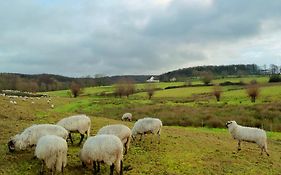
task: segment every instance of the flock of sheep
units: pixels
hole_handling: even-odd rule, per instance
[[[129,148],[131,137],[134,141],[137,135],[140,135],[140,141],[144,135],[150,133],[158,135],[160,144],[160,138],[162,123],[158,118],[147,118],[139,119],[135,124],[132,130],[126,126],[122,124],[108,125],[103,127],[98,131],[96,136],[90,136],[91,125],[91,121],[89,117],[85,115],[75,115],[65,118],[64,118],[55,124],[39,124],[33,125],[27,128],[21,133],[14,136],[9,140],[8,145],[9,151],[13,152],[16,150],[24,150],[30,147],[36,146],[35,151],[35,156],[40,160],[42,160],[42,165],[40,173],[43,173],[45,165],[52,172],[63,172],[63,170],[67,164],[67,153],[68,149],[67,140],[73,143],[71,133],[76,132],[80,133],[81,137],[79,144],[80,145],[87,134],[87,139],[83,145],[82,149],[80,150],[79,157],[83,166],[92,167],[94,172],[94,174],[100,171],[100,163],[104,163],[110,166],[110,174],[113,175],[114,168],[120,175],[122,174],[123,158],[123,154],[126,155]],[[123,115],[122,120],[132,120],[132,116],[129,112]]]
[[[16,150],[24,150],[29,147],[36,146],[35,151],[35,156],[40,160],[42,160],[42,166],[40,172],[43,173],[45,165],[53,173],[54,171],[63,172],[63,170],[67,164],[67,154],[68,148],[67,139],[73,144],[71,133],[78,132],[81,136],[79,144],[81,144],[86,134],[87,138],[79,154],[79,157],[83,166],[92,167],[94,174],[100,171],[100,163],[104,163],[110,166],[110,174],[113,175],[114,169],[121,175],[123,167],[123,155],[127,155],[131,139],[135,140],[137,135],[140,135],[140,140],[142,140],[143,136],[150,133],[158,136],[158,141],[160,144],[160,137],[162,125],[161,119],[153,118],[144,118],[136,121],[133,128],[131,129],[122,124],[107,125],[99,129],[99,130],[95,136],[90,136],[91,126],[91,119],[85,115],[74,115],[60,120],[55,124],[41,124],[33,125],[27,128],[21,133],[16,135],[9,140],[8,147],[10,152],[14,152]],[[234,121],[227,121],[226,126],[234,139],[238,140],[238,151],[241,150],[241,142],[244,141],[256,143],[261,149],[261,155],[264,150],[269,157],[267,146],[267,137],[265,131],[257,128],[240,126]],[[126,113],[122,116],[122,120],[132,121],[132,113]]]

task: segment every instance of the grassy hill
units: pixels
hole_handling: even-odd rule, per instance
[[[77,98],[71,98],[67,95],[67,91],[60,91],[50,92],[51,98],[51,104],[46,103],[49,98],[23,100],[19,98],[13,100],[17,100],[17,105],[11,104],[9,97],[0,97],[0,174],[38,174],[41,162],[33,158],[34,148],[9,154],[6,144],[10,137],[20,132],[25,128],[36,123],[55,123],[62,118],[72,114],[85,113],[92,118],[92,135],[96,134],[99,128],[107,124],[122,123],[132,128],[133,123],[120,121],[123,112],[132,112],[135,120],[147,116],[160,117],[164,124],[161,137],[161,144],[149,143],[155,140],[153,136],[149,136],[142,142],[132,142],[128,155],[124,156],[124,174],[132,175],[139,174],[164,174],[171,175],[196,174],[281,174],[281,132],[267,132],[270,157],[261,154],[257,145],[250,143],[242,143],[242,150],[236,154],[237,142],[233,140],[224,126],[225,120],[236,120],[240,123],[251,126],[261,126],[268,130],[280,131],[281,97],[281,84],[262,84],[261,94],[256,103],[252,105],[242,86],[225,86],[222,96],[222,101],[218,103],[210,93],[213,90],[211,86],[177,88],[164,90],[169,86],[181,86],[183,82],[175,83],[161,83],[157,85],[161,90],[157,91],[151,100],[148,100],[145,93],[141,92],[126,98],[117,98],[109,96],[100,96],[100,92],[111,92],[115,89],[110,86],[89,88],[85,89],[83,94]],[[78,155],[80,148],[76,145],[69,145],[68,163],[65,174],[93,174],[90,170],[82,168]],[[109,166],[102,166],[102,174],[109,174]],[[137,84],[138,89],[144,88],[144,84]],[[75,143],[78,143],[79,137],[78,134],[75,138]],[[52,104],[56,105],[54,109],[50,108]]]

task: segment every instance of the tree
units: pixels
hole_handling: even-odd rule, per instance
[[[122,79],[118,80],[118,81],[115,86],[115,96],[119,96],[121,98],[122,96],[126,96],[129,97],[129,95],[133,94],[135,91],[135,86],[133,81],[128,79]]]
[[[213,93],[216,98],[217,102],[221,101],[220,100],[221,95],[222,91],[222,90],[221,86],[217,85],[216,86],[215,84]]]
[[[155,90],[155,85],[152,83],[148,83],[147,85],[146,83],[145,89],[147,93],[149,101],[151,99],[154,94]]]
[[[72,82],[70,88],[72,94],[74,98],[78,97],[81,91],[81,87],[78,83],[74,82]]]
[[[256,80],[252,80],[248,86],[246,90],[247,90],[247,93],[250,98],[251,98],[251,102],[254,103],[255,103],[256,99],[259,95],[259,86]]]
[[[209,72],[204,71],[200,73],[201,81],[206,85],[207,85],[211,82],[213,78],[213,74],[210,72]]]

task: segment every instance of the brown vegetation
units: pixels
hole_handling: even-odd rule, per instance
[[[81,91],[81,87],[78,83],[74,82],[72,82],[71,85],[70,89],[72,94],[74,98],[78,97]]]
[[[146,83],[145,89],[147,93],[148,97],[148,99],[151,99],[154,94],[156,88],[154,84],[152,83],[148,83],[147,85]]]
[[[115,96],[119,96],[121,98],[122,96],[126,96],[128,97],[135,92],[135,85],[133,81],[128,79],[122,79],[120,80],[119,80],[115,86]]]
[[[220,100],[221,94],[222,94],[222,90],[221,86],[217,85],[216,86],[215,84],[213,93],[216,98],[217,102],[221,101]]]
[[[257,80],[252,80],[248,86],[247,89],[247,93],[250,98],[251,98],[251,102],[254,103],[255,103],[256,99],[257,98],[259,94],[259,90],[260,88],[257,82],[255,81]]]
[[[202,82],[206,85],[210,84],[213,79],[213,74],[210,72],[202,71],[204,72],[200,72],[200,77]]]

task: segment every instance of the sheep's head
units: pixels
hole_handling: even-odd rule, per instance
[[[229,121],[226,123],[226,127],[231,130],[233,127],[237,126],[237,125],[236,121]]]
[[[9,152],[14,152],[15,150],[15,141],[12,139],[10,139],[7,145],[8,145]]]
[[[18,134],[16,135],[10,139],[8,143],[8,147],[10,152],[14,152],[17,149],[21,150],[25,150],[27,146],[28,144],[29,146],[29,142],[24,141],[22,137]]]

